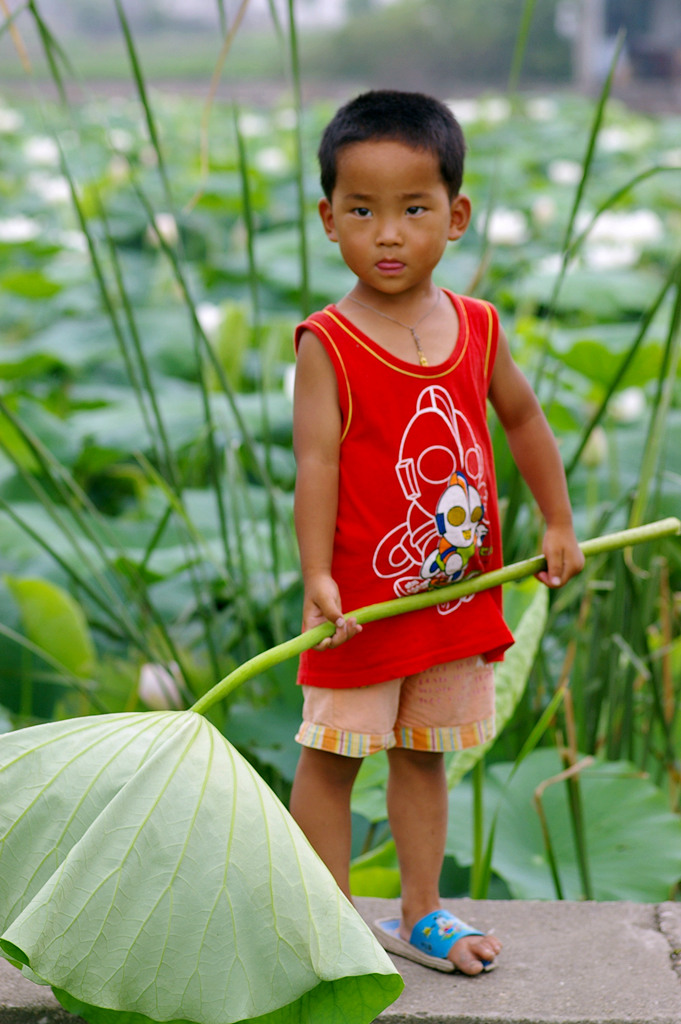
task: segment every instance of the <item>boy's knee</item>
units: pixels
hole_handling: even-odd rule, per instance
[[[299,762],[299,770],[310,771],[323,776],[331,784],[345,785],[353,783],[359,770],[363,759],[343,755],[308,747],[302,747]]]
[[[406,748],[394,748],[387,753],[392,768],[401,769],[437,773],[442,771],[444,763],[444,756],[442,752],[425,751]]]

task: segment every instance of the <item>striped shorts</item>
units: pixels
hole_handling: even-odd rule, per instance
[[[494,668],[478,656],[432,667],[415,675],[357,688],[337,689],[303,686],[303,722],[295,738],[300,745],[352,757],[363,757],[381,750],[397,747],[434,752],[457,751],[478,745],[494,737]]]

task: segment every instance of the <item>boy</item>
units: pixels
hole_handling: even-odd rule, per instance
[[[544,516],[547,569],[539,578],[550,587],[561,586],[582,568],[561,459],[537,398],[513,360],[492,306],[439,289],[431,278],[448,242],[462,237],[471,219],[471,201],[460,192],[465,144],[460,128],[447,106],[422,94],[375,90],[342,106],[325,130],[319,150],[323,191],[318,209],[328,238],[336,243],[357,280],[347,296],[298,326],[293,442],[297,461],[295,516],[304,584],[303,629],[331,620],[336,633],[302,658],[298,677],[304,692],[303,724],[296,738],[303,745],[291,797],[292,813],[348,898],[351,833],[350,792],[363,756],[385,748],[389,760],[388,815],[399,859],[402,889],[402,920],[380,923],[377,933],[386,947],[437,968],[474,975],[489,967],[502,946],[494,936],[481,934],[441,910],[438,885],[445,844],[448,802],[443,752],[476,745],[494,734],[493,664],[514,641],[501,616],[500,594],[491,592],[360,627],[342,611],[420,589],[436,587],[501,565],[500,535],[491,444],[486,425],[486,401],[491,402],[506,433],[512,453]]]

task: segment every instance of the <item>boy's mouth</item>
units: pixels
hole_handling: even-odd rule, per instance
[[[396,273],[402,270],[405,266],[403,262],[396,260],[382,260],[377,262],[376,266],[379,271],[383,273]]]

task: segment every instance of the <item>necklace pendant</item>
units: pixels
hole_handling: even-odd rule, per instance
[[[420,365],[423,366],[427,366],[429,365],[426,357],[421,347],[420,339],[416,332],[414,328],[409,328],[412,334],[415,344]]]
[[[414,325],[410,325],[406,324],[401,321],[350,295],[346,296],[349,300],[366,309],[388,320],[409,331],[412,335],[418,355],[419,364],[424,367],[430,366],[420,344],[420,339],[416,331],[416,327],[434,312],[440,300],[441,294],[441,290],[437,289],[437,297],[432,307],[418,319]]]

